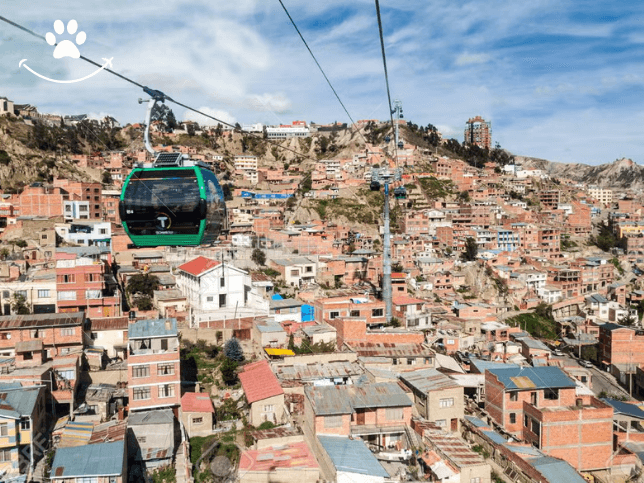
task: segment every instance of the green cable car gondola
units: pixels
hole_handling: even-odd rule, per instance
[[[149,127],[146,127],[145,140],[147,149],[156,156],[153,164],[135,166],[124,183],[119,204],[119,214],[126,233],[135,247],[154,246],[195,246],[214,243],[221,233],[227,230],[228,222],[223,191],[214,172],[204,162],[192,160],[186,155],[179,153],[155,153],[149,143]],[[157,99],[151,99],[148,108],[147,126],[149,126],[151,110]]]
[[[406,199],[407,197],[407,192],[405,187],[399,187],[394,189],[394,197],[397,199]]]

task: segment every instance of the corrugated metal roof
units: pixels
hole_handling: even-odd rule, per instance
[[[405,344],[383,343],[358,343],[356,344],[351,344],[352,348],[362,357],[419,357],[433,357],[435,352],[421,344],[415,344],[411,343]]]
[[[177,322],[176,318],[170,318],[168,319],[160,319],[144,320],[138,321],[130,325],[128,329],[128,339],[144,338],[177,336]]]
[[[546,478],[549,483],[587,483],[585,479],[567,462],[548,456],[543,456],[539,457],[527,459],[529,463]]]
[[[412,406],[412,402],[406,394],[397,383],[384,382],[362,386],[355,385],[347,386],[342,385],[332,386],[305,387],[305,393],[312,403],[316,415],[328,415],[349,414],[353,413],[355,409],[374,408],[401,407]]]
[[[174,420],[174,416],[171,409],[159,409],[157,410],[133,412],[129,414],[128,421],[129,426],[136,425],[159,424],[173,424]]]
[[[458,384],[448,377],[435,369],[425,369],[404,373],[400,375],[401,380],[414,389],[422,393],[427,393],[427,392],[460,387]]]
[[[544,367],[522,367],[495,369],[488,369],[490,373],[496,376],[506,389],[522,389],[527,387],[539,389],[552,388],[576,388],[575,382],[569,377],[558,367],[546,366]]]
[[[486,435],[491,441],[497,444],[504,444],[508,441],[499,434],[494,431],[489,431],[483,430],[482,433]]]
[[[23,315],[18,315],[0,316],[0,329],[24,328],[28,328],[71,326],[81,325],[84,321],[84,312],[78,312],[76,313],[33,314]]]
[[[52,466],[51,472],[52,476],[68,478],[87,476],[115,476],[120,475],[123,470],[124,446],[124,441],[96,444],[80,446],[73,448],[59,448],[56,452]]]
[[[342,361],[337,362],[304,364],[282,365],[275,367],[274,371],[278,378],[285,380],[311,381],[328,378],[348,377],[363,374],[362,366],[356,362]]]
[[[347,472],[386,478],[389,478],[388,474],[368,448],[362,439],[351,439],[343,437],[323,436],[317,436],[320,442],[329,456],[337,471]]]
[[[634,404],[627,403],[610,398],[602,398],[602,400],[614,408],[615,412],[626,415],[631,417],[640,419],[644,419],[644,411]]]

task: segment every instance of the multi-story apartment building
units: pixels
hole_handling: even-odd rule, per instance
[[[246,179],[252,184],[257,184],[258,180],[258,159],[256,156],[246,155],[239,155],[234,157],[234,168],[237,173],[241,175]]]
[[[515,367],[509,368],[488,369],[485,373],[486,410],[494,421],[516,437],[533,445],[548,455],[566,460],[578,471],[586,471],[603,469],[609,466],[612,453],[613,408],[595,397],[584,393],[577,394],[577,384],[558,367]]]
[[[479,116],[468,119],[464,133],[464,142],[470,144],[476,145],[484,149],[491,149],[492,143],[492,133],[491,122],[485,120]]]
[[[181,392],[180,383],[181,379],[180,374],[179,343],[176,318],[170,319],[142,320],[129,325],[128,332],[128,343],[129,353],[127,361],[128,367],[128,392],[130,409],[134,411],[141,410],[180,406]]]
[[[385,305],[384,301],[355,296],[356,297],[334,297],[318,299],[313,303],[314,307],[316,320],[321,321],[331,321],[337,318],[362,320],[366,323],[367,327],[377,325],[385,324]]]
[[[518,233],[513,230],[505,228],[492,228],[492,235],[498,249],[505,251],[514,251],[519,249],[521,245],[520,237],[519,233]]]
[[[55,270],[39,270],[29,269],[27,273],[22,275],[19,280],[3,281],[0,290],[0,305],[3,315],[10,315],[15,312],[18,307],[17,302],[22,299],[25,305],[29,308],[31,313],[37,314],[52,313],[56,313],[56,275]]]
[[[66,179],[54,179],[53,187],[62,189],[70,195],[69,201],[73,201],[86,202],[89,209],[89,219],[101,219],[102,215],[102,187],[101,183],[89,183],[74,181]]]
[[[557,208],[561,201],[561,192],[558,190],[544,190],[539,192],[539,200],[542,206],[548,208],[553,209]]]
[[[111,222],[94,220],[87,221],[66,223],[64,224],[56,224],[56,232],[61,238],[67,242],[76,245],[104,247],[108,253],[111,242]]]
[[[106,266],[100,258],[100,251],[96,246],[86,248],[58,248],[56,255],[56,275],[57,303],[59,312],[77,312],[84,311],[88,317],[111,317],[120,315],[119,297],[115,295],[114,288],[106,283]]]
[[[599,202],[604,204],[608,204],[612,203],[613,199],[613,191],[610,189],[606,189],[596,186],[589,186],[588,191],[588,195],[593,198]]]

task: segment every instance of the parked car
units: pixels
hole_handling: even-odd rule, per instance
[[[587,368],[591,368],[593,367],[593,363],[587,360],[579,360],[579,364],[583,367]]]
[[[557,349],[556,349],[551,353],[555,356],[563,356],[564,354],[561,350]]]

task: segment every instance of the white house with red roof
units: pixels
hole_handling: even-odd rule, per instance
[[[181,418],[188,433],[189,437],[204,435],[210,435],[214,426],[214,419],[215,413],[212,401],[207,393],[186,392],[181,399],[181,404],[182,414]]]
[[[426,309],[427,301],[422,299],[415,298],[405,295],[394,295],[392,298],[393,315],[398,318],[405,327],[419,330],[431,327],[431,313]]]
[[[243,371],[238,375],[247,400],[250,407],[250,416],[249,420],[250,424],[257,426],[266,421],[270,421],[278,424],[282,423],[285,416],[284,405],[284,392],[276,376],[275,376],[266,360],[245,365]]]
[[[213,320],[236,317],[242,317],[268,315],[268,302],[262,303],[263,298],[255,293],[249,273],[230,264],[200,256],[177,267],[176,280],[177,286],[186,297],[188,303],[193,313],[208,313],[208,320]]]

